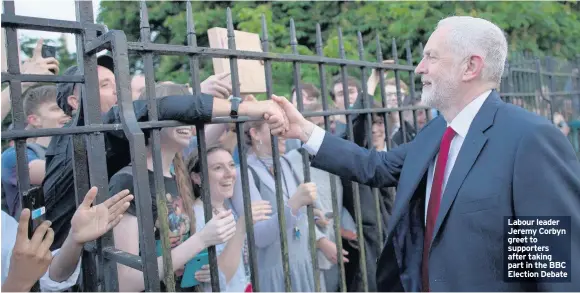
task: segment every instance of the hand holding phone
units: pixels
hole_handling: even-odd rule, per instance
[[[34,232],[45,220],[45,215],[46,211],[44,199],[43,191],[41,186],[37,186],[30,189],[23,194],[23,208],[29,209],[30,213],[30,217],[28,229],[28,237],[32,238]]]
[[[30,59],[24,61],[21,65],[20,69],[22,73],[27,74],[38,74],[42,75],[53,74],[59,74],[59,62],[55,57],[51,57],[51,55],[56,55],[56,48],[51,46],[47,46],[43,45],[43,39],[39,39],[33,51],[33,54]]]
[[[181,288],[189,288],[197,285],[200,283],[195,277],[196,272],[202,269],[202,267],[209,264],[209,259],[207,250],[204,250],[193,258],[186,264],[184,273],[182,279],[181,284]]]
[[[41,52],[41,56],[44,58],[55,58],[56,56],[56,47],[42,44],[42,47]],[[54,69],[48,69],[55,74],[56,74]]]
[[[52,255],[50,248],[54,239],[54,231],[50,228],[51,222],[46,220],[39,226],[35,230],[31,238],[30,236],[29,229],[31,214],[30,210],[26,208],[22,210],[19,220],[18,230],[14,247],[12,251],[8,275],[2,287],[3,290],[10,291],[29,291],[46,272],[52,260]]]

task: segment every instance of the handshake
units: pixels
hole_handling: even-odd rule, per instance
[[[242,103],[240,105],[240,114],[256,118],[260,117],[265,119],[270,129],[271,135],[283,137],[287,139],[298,139],[305,143],[310,137],[315,127],[313,123],[304,118],[302,115],[289,100],[281,96],[272,95],[272,99],[265,101]]]
[[[264,118],[268,124],[272,135],[277,136],[281,136],[287,139],[299,139],[306,142],[314,129],[315,125],[304,118],[291,102],[284,97],[273,95],[271,100],[262,101],[258,101],[251,95],[243,97],[243,102],[239,105],[238,114],[242,116],[248,116],[252,118]],[[211,95],[215,98],[224,100],[231,96],[232,90],[231,81],[228,80],[230,73],[220,73],[222,74],[212,75],[200,84],[201,92],[206,94]]]

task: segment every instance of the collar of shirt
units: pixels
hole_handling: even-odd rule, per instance
[[[477,97],[464,108],[448,125],[459,135],[463,138],[465,138],[467,134],[471,124],[485,101],[491,92],[491,89],[483,93]]]

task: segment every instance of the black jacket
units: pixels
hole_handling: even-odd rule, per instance
[[[76,203],[73,170],[73,135],[54,136],[46,152],[46,174],[42,185],[45,198],[47,220],[52,221],[52,227],[55,233],[54,241],[50,249],[53,250],[61,247],[70,230],[70,222],[76,210]],[[159,120],[177,120],[189,124],[195,124],[201,122],[207,122],[211,120],[213,104],[213,96],[203,94],[198,96],[169,96],[158,99]],[[122,168],[130,164],[131,158],[128,140],[123,130],[105,132],[104,137],[106,152],[106,161],[109,178]],[[134,111],[138,121],[143,122],[149,119],[148,115],[147,100],[138,100],[133,102]],[[103,115],[103,124],[121,124],[120,108],[115,106]],[[82,116],[78,116],[76,120],[65,127],[76,125],[80,126],[85,125]]]

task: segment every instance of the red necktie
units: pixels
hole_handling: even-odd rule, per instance
[[[451,143],[455,135],[455,131],[451,127],[447,127],[442,139],[436,164],[432,184],[429,202],[428,205],[427,216],[425,229],[423,255],[422,268],[422,279],[423,291],[429,292],[429,281],[428,268],[429,250],[440,205],[445,172]]]

